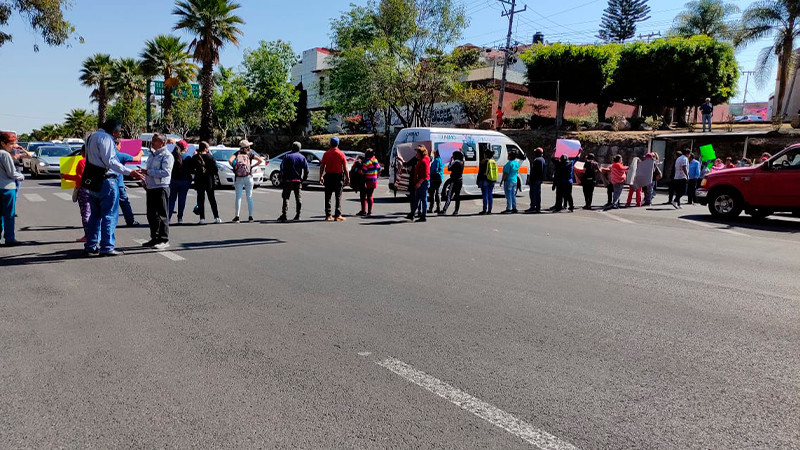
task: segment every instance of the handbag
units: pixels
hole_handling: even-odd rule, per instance
[[[94,192],[99,192],[106,177],[105,175],[107,171],[105,167],[96,166],[87,161],[82,175],[81,182],[82,187]]]

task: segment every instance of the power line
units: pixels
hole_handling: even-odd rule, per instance
[[[498,109],[502,112],[504,96],[506,85],[506,80],[511,42],[514,19],[515,14],[518,14],[527,10],[527,5],[525,5],[523,9],[519,10],[516,9],[516,0],[499,0],[505,9],[507,5],[510,5],[510,10],[506,10],[502,15],[504,17],[509,17],[509,23],[508,30],[504,52],[504,59],[500,89],[498,103]]]

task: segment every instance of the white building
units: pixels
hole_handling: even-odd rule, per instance
[[[307,109],[311,111],[323,109],[324,99],[324,91],[327,81],[326,72],[331,69],[330,59],[333,54],[332,50],[320,47],[316,47],[303,52],[301,61],[296,64],[292,69],[291,74],[291,83],[296,86],[302,83],[303,88],[307,93]]]

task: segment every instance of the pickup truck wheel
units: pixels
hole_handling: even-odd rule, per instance
[[[709,198],[708,208],[712,216],[727,219],[732,219],[739,216],[743,209],[743,201],[739,193],[732,189],[721,189],[712,192]]]
[[[752,217],[757,220],[762,220],[774,213],[774,211],[767,209],[763,208],[759,208],[750,212],[751,217]]]

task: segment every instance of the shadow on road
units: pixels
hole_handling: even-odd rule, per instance
[[[789,217],[783,216],[771,216],[765,219],[758,219],[748,216],[742,216],[733,220],[717,219],[709,215],[686,215],[679,217],[682,219],[711,224],[721,225],[728,229],[744,228],[765,231],[780,232],[793,234],[800,233],[800,222]]]
[[[83,226],[26,226],[18,229],[18,232],[48,232],[55,231],[78,230],[83,230]]]
[[[47,254],[33,253],[27,253],[0,258],[0,267],[21,266],[31,264],[43,264],[58,263],[81,258],[82,254],[82,249],[73,249],[69,250],[63,250]]]
[[[227,248],[233,248],[246,246],[261,245],[282,244],[287,242],[282,240],[271,238],[246,238],[242,239],[232,239],[216,241],[181,243],[179,247],[169,249],[174,252],[177,252],[189,250],[212,249]]]

